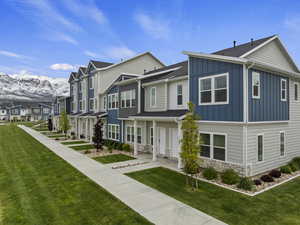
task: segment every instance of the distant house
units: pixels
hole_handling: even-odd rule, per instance
[[[9,111],[6,106],[0,106],[0,120],[8,120],[9,118]]]

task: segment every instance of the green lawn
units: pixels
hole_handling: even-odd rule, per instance
[[[11,225],[105,225],[127,224],[125,225],[140,224],[151,224],[147,220],[129,208],[116,198],[75,169],[29,135],[15,126],[0,126],[0,197],[0,224]]]
[[[84,141],[70,141],[66,142],[61,142],[61,144],[66,145],[80,144],[83,144],[87,142]]]
[[[126,161],[136,159],[132,157],[127,155],[121,154],[113,154],[115,155],[110,155],[98,157],[92,158],[95,160],[105,164],[111,163],[118,162]]]
[[[137,180],[170,196],[229,224],[236,225],[300,225],[300,178],[297,178],[287,183],[256,196],[251,197],[204,182],[200,182],[200,186],[199,190],[192,192],[186,188],[184,175],[161,167],[130,173],[126,175]]]
[[[95,146],[90,144],[86,144],[88,145],[82,145],[69,147],[75,150],[79,150],[77,151],[84,150],[95,149]]]

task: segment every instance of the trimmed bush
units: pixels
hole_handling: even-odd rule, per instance
[[[250,179],[246,177],[242,177],[244,178],[241,178],[239,183],[238,183],[237,187],[241,189],[251,191],[253,188],[253,181]]]
[[[256,179],[253,181],[256,186],[262,185],[262,184],[261,180],[257,179]]]
[[[298,165],[296,163],[292,162],[291,161],[288,165],[290,168],[292,172],[294,172],[298,170]]]
[[[298,170],[300,170],[300,157],[296,157],[294,158],[293,158],[292,162],[298,166]]]
[[[282,166],[280,169],[281,172],[287,174],[291,174],[292,172],[292,171],[289,165],[285,165],[287,166]]]
[[[218,175],[217,171],[213,168],[211,167],[207,168],[205,168],[202,173],[202,174],[204,177],[205,178],[208,180],[210,180],[217,179]]]
[[[90,150],[86,150],[85,149],[84,154],[88,154],[92,152]]]
[[[224,171],[221,175],[221,179],[223,183],[231,185],[236,184],[239,182],[240,178],[238,174],[232,169],[228,169]]]
[[[280,178],[281,176],[281,172],[278,170],[274,170],[276,169],[272,170],[269,174],[270,176],[276,178]]]
[[[263,175],[263,177],[262,175],[260,179],[265,182],[272,182],[275,180],[269,175]]]
[[[131,152],[131,146],[128,144],[123,144],[123,145],[122,149],[127,152]]]

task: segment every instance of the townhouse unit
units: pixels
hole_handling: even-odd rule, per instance
[[[0,106],[0,120],[8,120],[9,118],[9,111],[6,106]]]
[[[104,75],[99,68],[100,74],[93,72],[95,78],[93,110],[89,111],[83,107],[87,103],[80,103],[85,97],[75,93],[72,99],[78,99],[74,104],[83,105],[73,112],[77,121],[74,127],[77,133],[87,137],[91,140],[93,123],[79,121],[95,114],[102,117],[105,124],[105,138],[112,140],[131,144],[135,155],[141,152],[149,152],[155,161],[158,157],[163,157],[178,161],[178,168],[182,167],[180,156],[181,125],[187,110],[187,105],[189,101],[195,105],[195,109],[200,118],[197,122],[202,140],[202,150],[199,156],[202,160],[202,166],[206,167],[211,166],[221,171],[227,168],[233,168],[243,175],[252,176],[280,166],[290,161],[293,157],[300,156],[300,111],[299,92],[300,72],[277,35],[238,45],[222,50],[209,54],[194,52],[182,52],[189,58],[185,61],[168,66],[157,65],[155,69],[139,72],[116,70],[113,77]],[[77,75],[72,80],[71,85],[77,82],[71,93],[82,83],[80,76],[89,77],[90,75]],[[86,73],[90,73],[88,65]]]
[[[122,73],[137,74],[142,74],[157,68],[164,67],[163,63],[149,52],[145,52],[129,59],[114,64],[106,62],[95,61],[91,60],[86,67],[79,68],[78,72],[71,73],[69,81],[70,85],[71,109],[70,119],[72,127],[70,132],[74,133],[79,138],[84,138],[87,140],[91,141],[93,136],[93,129],[95,122],[96,124],[97,117],[101,117],[106,116],[106,104],[107,100],[106,95],[107,90],[119,77]]]
[[[70,114],[71,112],[71,97],[61,96],[59,96],[55,98],[53,103],[52,106],[52,119],[53,129],[55,130],[59,130],[59,118],[62,112],[66,112],[66,114]]]
[[[8,116],[8,120],[13,121],[30,121],[47,120],[48,118],[51,114],[51,105],[46,103],[20,103],[20,104],[9,106],[6,107]]]

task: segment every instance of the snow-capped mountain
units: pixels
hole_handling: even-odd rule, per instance
[[[41,76],[33,75],[23,72],[19,74],[8,75],[0,72],[0,101],[3,100],[41,101],[51,101],[54,97],[59,96],[69,96],[69,87],[67,79],[63,78],[52,78],[45,76]]]

